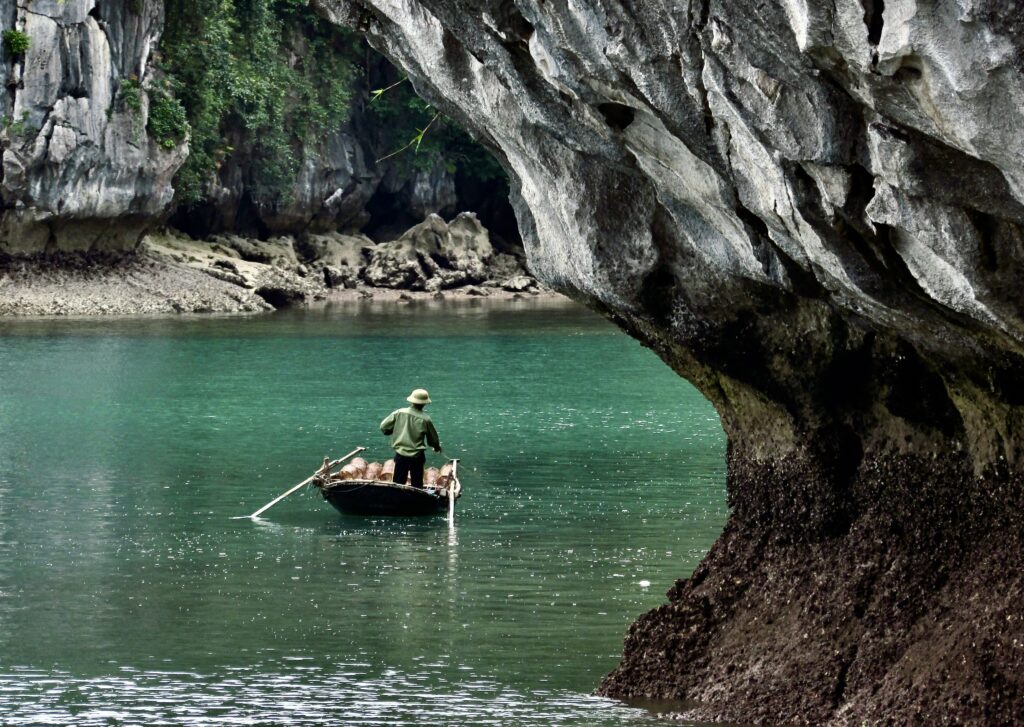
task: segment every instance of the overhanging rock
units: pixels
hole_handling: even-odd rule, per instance
[[[315,0],[327,17],[356,26],[409,73],[419,91],[489,144],[508,171],[532,269],[541,279],[600,309],[697,385],[718,409],[729,438],[730,523],[702,566],[630,629],[622,664],[600,687],[605,694],[686,699],[695,717],[778,723],[1013,723],[1024,711],[1024,628],[1021,540],[1024,373],[1020,285],[1024,246],[1024,19],[1013,3],[893,0],[625,2],[610,0]]]

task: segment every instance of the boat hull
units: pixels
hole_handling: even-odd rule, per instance
[[[342,514],[401,515],[428,515],[448,512],[448,498],[418,488],[387,482],[359,480],[331,482],[330,485],[322,488],[323,497]]]

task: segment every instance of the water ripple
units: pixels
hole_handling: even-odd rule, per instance
[[[339,665],[326,674],[319,667],[287,668],[286,664],[261,664],[225,675],[149,671],[84,679],[68,673],[21,670],[0,676],[0,697],[4,702],[2,717],[4,725],[76,725],[86,727],[115,724],[176,725],[320,725],[330,723],[353,725],[463,724],[478,725],[612,725],[648,719],[647,713],[606,699],[555,689],[518,691],[491,680],[470,677],[463,681],[451,681],[447,669],[406,673],[390,670],[379,676],[370,675],[361,662]]]

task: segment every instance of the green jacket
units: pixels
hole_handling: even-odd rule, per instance
[[[391,435],[391,446],[399,454],[406,456],[415,456],[426,449],[426,443],[435,449],[441,448],[437,432],[429,416],[423,411],[410,406],[393,412],[381,422],[380,429],[386,435]]]

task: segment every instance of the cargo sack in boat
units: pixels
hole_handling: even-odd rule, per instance
[[[367,466],[364,477],[368,480],[378,480],[382,471],[383,465],[377,462],[373,462]]]
[[[381,472],[379,476],[379,481],[392,482],[394,477],[395,463],[393,459],[389,459],[383,464]]]
[[[345,480],[350,480],[357,479],[357,474],[361,471],[351,463],[348,463],[338,472],[338,479]]]
[[[360,457],[355,457],[349,464],[353,469],[354,476],[351,479],[363,479],[367,468],[367,464],[366,460]]]

